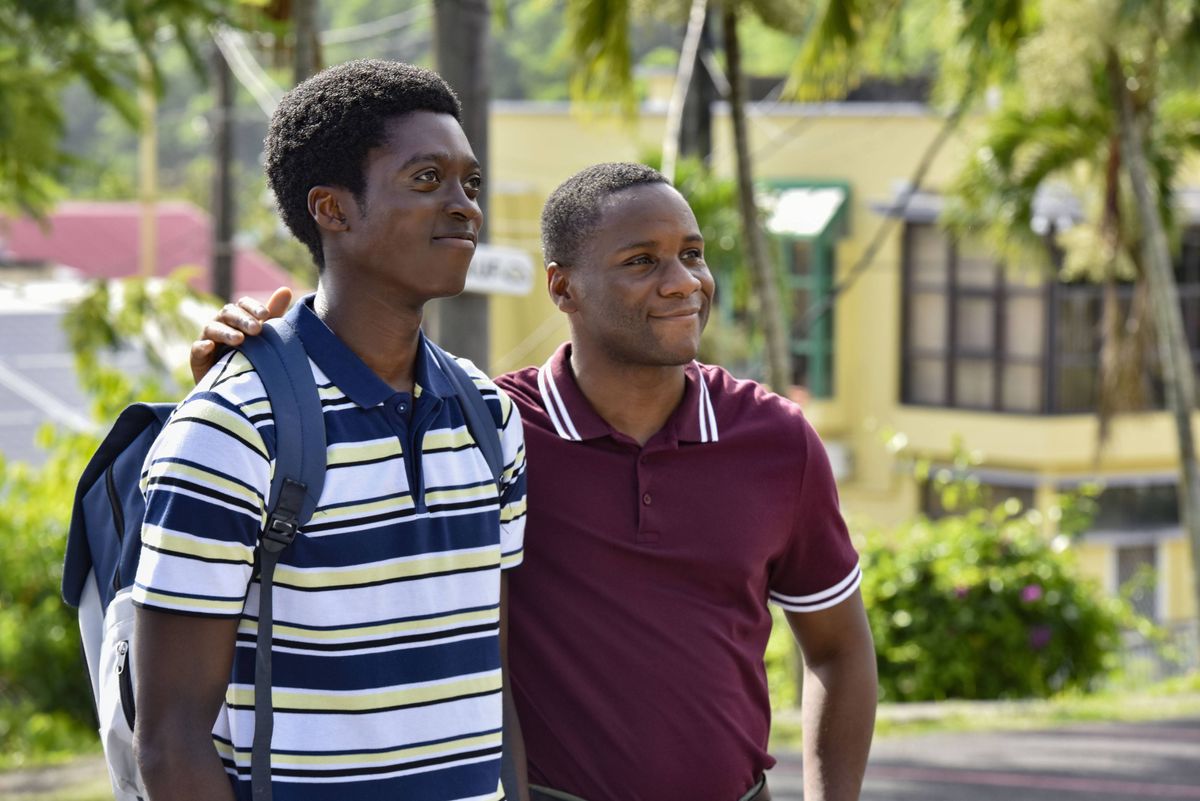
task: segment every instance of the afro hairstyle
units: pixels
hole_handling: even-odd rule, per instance
[[[361,202],[365,187],[365,168],[368,151],[385,143],[385,125],[396,117],[420,110],[449,114],[461,122],[461,107],[456,95],[436,72],[405,63],[374,59],[360,59],[330,67],[299,84],[283,96],[271,120],[265,143],[265,171],[281,216],[293,235],[308,247],[319,270],[325,268],[319,228],[308,210],[308,193],[313,186],[324,185],[344,187]]]
[[[609,196],[622,190],[641,185],[670,183],[659,171],[641,164],[619,162],[598,164],[587,168],[570,177],[553,191],[544,205],[541,217],[541,230],[544,260],[546,264],[553,262],[563,266],[574,265],[578,259],[581,246],[593,233],[600,219],[604,200]]]

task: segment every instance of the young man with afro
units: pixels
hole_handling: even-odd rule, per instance
[[[550,195],[541,218],[548,296],[569,319],[571,336],[546,363],[497,378],[521,411],[530,463],[527,560],[511,581],[510,659],[534,799],[611,801],[765,801],[771,797],[763,775],[775,762],[767,751],[770,709],[763,658],[772,623],[767,601],[781,606],[803,652],[804,786],[808,801],[854,801],[859,795],[872,734],[876,699],[876,658],[859,591],[861,572],[840,511],[832,473],[822,444],[796,405],[756,384],[695,360],[715,289],[698,224],[686,200],[657,172],[638,164],[600,164],[574,175]],[[235,344],[270,311],[247,301],[224,310],[203,331],[208,340]],[[212,341],[193,348],[193,371],[201,375],[211,357]]]
[[[318,290],[293,313],[320,394],[327,436],[327,476],[315,514],[283,554],[274,578],[274,614],[271,784],[274,801],[413,799],[500,799],[507,570],[522,561],[525,487],[522,425],[513,403],[467,362],[498,425],[506,467],[498,485],[467,428],[454,386],[431,355],[420,327],[425,302],[461,292],[480,228],[480,167],[459,123],[459,101],[436,73],[396,62],[356,61],[323,71],[285,95],[273,117],[266,142],[266,171],[285,223],[311,251],[320,272]],[[135,750],[151,801],[251,799],[250,756],[254,730],[255,629],[259,595],[254,557],[273,468],[276,429],[260,378],[237,352],[225,355],[174,413],[146,460],[144,544],[134,592],[138,643]],[[509,745],[521,754],[518,734]]]

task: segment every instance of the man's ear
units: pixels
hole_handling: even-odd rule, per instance
[[[560,311],[568,314],[577,310],[577,306],[570,281],[571,272],[558,263],[553,261],[546,264],[547,287],[550,298]]]
[[[307,198],[309,212],[319,227],[326,230],[335,231],[345,231],[349,229],[346,211],[346,207],[349,201],[349,193],[342,188],[318,185],[310,189]]]

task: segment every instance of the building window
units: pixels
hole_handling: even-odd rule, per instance
[[[1116,548],[1117,576],[1117,585],[1120,590],[1129,593],[1129,599],[1136,613],[1156,622],[1160,617],[1157,602],[1157,565],[1158,547],[1156,543],[1138,545],[1120,546]]]
[[[1040,269],[1006,269],[985,249],[970,240],[953,241],[934,224],[908,224],[903,245],[902,377],[901,400],[908,404],[1019,413],[1087,413],[1096,409],[1104,288],[1098,284],[1049,281]],[[1186,231],[1178,269],[1179,292],[1194,363],[1200,371],[1200,227]],[[1124,284],[1116,289],[1118,303],[1127,309],[1135,288]],[[1163,404],[1160,382],[1150,387],[1150,402],[1160,409]]]
[[[1044,364],[1046,349],[1046,291],[1043,279],[1030,273],[1004,269],[985,249],[966,241],[954,243],[935,225],[908,225],[904,246],[903,382],[902,397],[905,403],[1015,412],[1039,412],[1045,404]]]
[[[788,238],[783,241],[790,299],[789,307],[792,384],[805,387],[811,397],[827,398],[833,395],[832,342],[834,308],[832,304],[816,317],[809,317],[817,304],[826,300],[832,284],[834,249],[824,238],[810,239]]]

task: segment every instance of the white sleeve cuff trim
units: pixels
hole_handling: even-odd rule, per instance
[[[769,600],[785,610],[797,612],[814,612],[836,606],[855,592],[861,583],[862,575],[860,564],[856,564],[850,573],[842,580],[832,587],[814,594],[803,596],[789,596],[773,591],[769,592]]]

